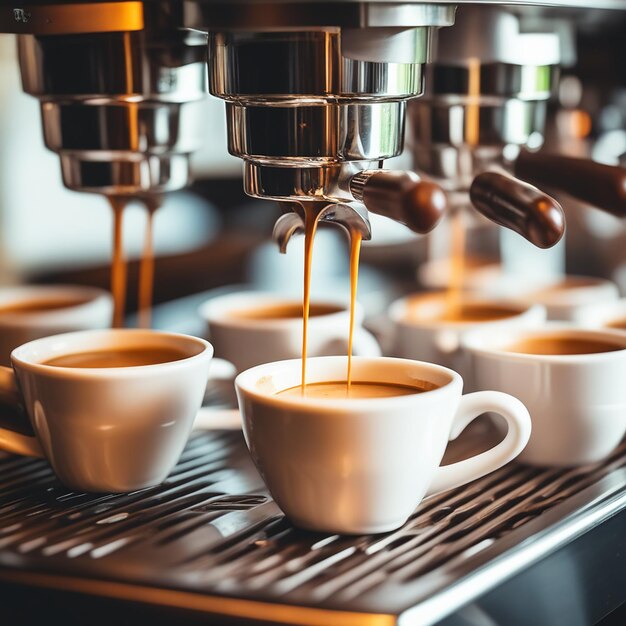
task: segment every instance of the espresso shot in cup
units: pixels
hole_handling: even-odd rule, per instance
[[[296,525],[313,531],[348,534],[389,532],[403,525],[425,496],[457,487],[493,471],[515,458],[527,443],[530,432],[530,418],[522,403],[509,395],[488,391],[462,396],[463,380],[456,372],[440,366],[406,359],[355,357],[353,361],[353,383],[347,389],[345,357],[310,358],[307,369],[307,386],[302,390],[298,360],[291,360],[264,364],[242,372],[235,381],[246,441],[252,458],[277,504]],[[505,438],[491,449],[465,460],[442,466],[441,461],[449,440],[454,439],[477,417],[488,410],[503,416],[509,426]]]
[[[165,479],[182,453],[204,395],[213,349],[205,340],[185,335],[138,329],[75,332],[38,339],[18,347],[11,353],[12,369],[0,366],[0,403],[23,404],[35,435],[26,435],[0,427],[0,448],[13,453],[47,458],[59,479],[73,490],[92,492],[128,492],[156,485]]]
[[[276,294],[253,292],[241,292],[217,297],[206,302],[200,309],[200,314],[207,324],[208,338],[214,346],[217,356],[234,364],[239,372],[259,364],[288,359],[302,358],[303,300]],[[315,299],[311,301],[308,326],[307,355],[312,357],[327,355],[346,355],[348,351],[349,324],[350,318],[349,305],[341,301]],[[362,327],[364,315],[361,307],[357,305],[355,313],[355,324],[352,354],[362,356],[380,356],[381,350],[373,335]]]
[[[529,410],[533,426],[531,439],[519,459],[527,463],[543,466],[575,466],[601,461],[616,448],[626,433],[626,335],[623,331],[589,330],[555,323],[537,330],[476,331],[463,338],[477,389],[497,389],[519,398]]]
[[[454,306],[450,305],[449,294],[445,292],[428,292],[409,295],[395,302],[390,306],[389,315],[393,328],[393,336],[391,354],[396,357],[416,359],[434,363],[449,367],[459,372],[471,386],[471,376],[465,364],[461,344],[464,335],[476,328],[530,328],[542,326],[546,318],[545,309],[540,305],[529,305],[517,302],[464,295]]]
[[[92,287],[72,285],[32,285],[0,288],[0,365],[10,366],[10,354],[13,349],[32,340],[61,333],[84,330],[110,328],[113,314],[113,303],[111,295],[106,291]]]

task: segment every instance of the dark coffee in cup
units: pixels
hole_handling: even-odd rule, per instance
[[[303,317],[303,308],[301,304],[295,303],[279,303],[252,307],[233,311],[229,314],[234,318],[249,320],[296,319]],[[310,304],[309,317],[323,316],[340,312],[345,310],[338,306],[329,304],[314,304]]]
[[[49,298],[36,298],[36,299],[17,301],[4,304],[0,304],[0,315],[11,314],[23,314],[36,313],[56,310],[78,306],[85,304],[90,301],[87,299],[79,300],[75,299]]]
[[[501,304],[486,302],[462,302],[455,306],[449,306],[443,298],[421,296],[407,302],[403,318],[408,322],[421,322],[466,323],[482,323],[502,320],[520,315],[520,309]]]
[[[146,347],[119,348],[106,350],[98,350],[72,353],[55,357],[44,362],[44,365],[68,368],[116,368],[133,367],[159,364],[182,360],[191,355],[175,348],[163,347]]]
[[[406,385],[394,383],[383,382],[351,381],[349,389],[346,381],[330,381],[328,382],[310,383],[305,385],[304,390],[301,385],[284,390],[275,394],[280,396],[305,397],[309,399],[344,399],[385,398],[417,394],[435,389],[435,385],[425,381],[419,385]]]
[[[505,351],[523,354],[546,355],[577,355],[603,353],[623,350],[626,348],[622,345],[594,338],[584,338],[577,335],[569,336],[565,334],[553,335],[545,335],[534,337],[529,337],[516,342],[507,346]]]

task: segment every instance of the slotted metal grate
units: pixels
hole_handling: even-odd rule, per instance
[[[110,580],[143,589],[182,590],[186,596],[158,596],[165,601],[192,605],[215,613],[250,614],[243,601],[263,603],[278,622],[315,623],[306,610],[329,610],[324,623],[345,624],[349,614],[377,616],[390,620],[420,615],[420,623],[442,617],[441,611],[452,611],[454,602],[432,612],[433,601],[448,588],[497,563],[513,550],[523,550],[530,539],[549,539],[551,530],[559,529],[561,542],[568,539],[567,521],[576,521],[576,532],[625,505],[626,475],[626,443],[597,466],[567,470],[531,468],[514,463],[468,486],[425,500],[404,527],[386,535],[349,537],[308,533],[292,527],[272,500],[252,464],[239,431],[199,432],[192,437],[178,465],[163,486],[123,495],[72,493],[62,486],[44,461],[7,456],[0,457],[0,572],[3,577],[48,575],[47,581],[66,578],[98,585]],[[276,608],[287,605],[302,609],[288,614],[276,614]],[[239,600],[219,604],[225,597]]]

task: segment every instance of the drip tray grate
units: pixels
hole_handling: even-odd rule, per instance
[[[292,623],[315,623],[323,618],[326,624],[362,623],[366,613],[370,623],[393,624],[401,615],[405,623],[433,623],[473,598],[462,590],[471,577],[474,595],[482,590],[477,581],[489,568],[504,567],[510,554],[523,567],[626,506],[626,443],[601,464],[577,469],[537,469],[514,463],[474,483],[424,501],[404,528],[385,535],[348,537],[304,532],[292,527],[272,500],[248,457],[241,431],[202,431],[192,436],[177,467],[162,486],[123,495],[72,493],[62,486],[44,461],[4,455],[0,457],[0,577],[27,583],[61,586],[63,580],[83,581],[76,587],[107,595],[130,585],[136,598],[144,589],[146,599],[243,617],[257,616]],[[485,441],[484,432],[477,431],[473,441]]]

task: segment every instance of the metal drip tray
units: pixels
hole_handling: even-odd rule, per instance
[[[44,461],[4,455],[0,459],[0,580],[205,611],[219,624],[224,616],[293,624],[357,625],[390,624],[428,624],[436,622],[485,591],[612,516],[626,506],[626,443],[602,464],[569,470],[541,469],[512,464],[472,484],[424,501],[404,527],[388,535],[347,537],[307,533],[293,527],[271,499],[250,460],[240,431],[219,430],[194,433],[176,469],[162,486],[124,495],[72,493],[62,486]],[[479,422],[450,448],[448,461],[467,455],[467,449],[491,445],[489,427]]]

